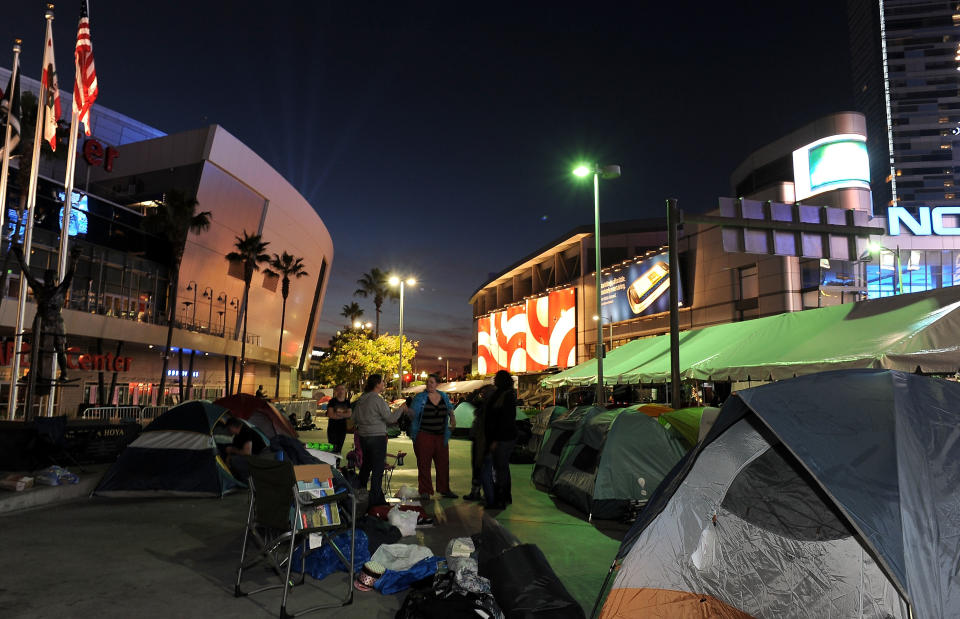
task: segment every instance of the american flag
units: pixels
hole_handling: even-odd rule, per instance
[[[98,85],[90,34],[88,8],[88,0],[82,0],[75,52],[75,81],[73,101],[73,106],[77,117],[84,126],[85,133],[88,137],[91,133],[90,118],[90,110],[98,95]]]

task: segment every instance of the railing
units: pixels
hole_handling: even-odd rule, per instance
[[[93,407],[85,409],[79,416],[82,419],[94,419],[105,420],[117,418],[124,419],[139,419],[142,409],[138,406],[105,406],[103,407]]]
[[[317,404],[315,400],[290,400],[274,402],[274,404],[285,416],[289,416],[291,413],[295,413],[299,419],[302,419],[305,413],[309,411],[313,417],[316,415]]]
[[[148,407],[143,407],[138,418],[139,421],[148,421],[152,420],[170,408],[169,406],[146,406]]]

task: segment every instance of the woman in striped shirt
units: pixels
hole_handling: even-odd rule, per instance
[[[448,443],[455,421],[452,405],[447,394],[437,390],[438,378],[437,374],[431,374],[426,381],[426,390],[415,397],[411,407],[414,414],[410,429],[418,465],[418,482],[420,498],[426,500],[433,494],[431,463],[436,466],[437,490],[440,495],[446,498],[455,498],[459,496],[451,491],[449,483],[449,458]]]

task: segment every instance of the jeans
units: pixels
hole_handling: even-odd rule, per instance
[[[504,506],[512,502],[511,479],[509,465],[509,459],[516,441],[511,439],[510,441],[496,441],[496,446],[490,450],[485,459],[482,476],[483,481],[484,495],[487,507]]]
[[[386,504],[382,486],[382,481],[387,450],[387,438],[384,434],[379,436],[359,436],[360,445],[362,452],[362,463],[359,474],[360,487],[366,487],[368,478],[370,482],[369,497],[369,506],[373,506]]]
[[[346,436],[346,431],[345,427],[343,428],[328,427],[327,436],[329,443],[333,445],[333,451],[336,453],[341,453]]]

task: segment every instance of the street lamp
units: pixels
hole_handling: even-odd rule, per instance
[[[364,323],[358,320],[359,321],[355,321],[353,325],[355,329],[362,329],[369,330],[373,326],[371,322]]]
[[[193,303],[192,301],[193,310],[191,322],[191,328],[195,325],[196,306],[197,298],[197,294],[198,284],[194,281],[190,280],[186,289],[193,292]]]
[[[877,242],[872,241],[867,243],[866,249],[868,253],[879,255],[883,250],[893,254],[895,261],[895,269],[896,281],[895,294],[903,294],[902,277],[902,267],[900,249],[898,244],[895,250],[888,248]]]
[[[203,290],[202,297],[209,299],[208,324],[208,333],[212,333],[212,313],[213,295],[214,291],[211,287],[207,287]]]
[[[610,341],[609,346],[609,350],[613,350],[613,325],[612,321],[609,316],[603,315],[604,320],[608,321]],[[593,318],[594,321],[599,321],[599,317],[596,315],[594,315]]]
[[[438,356],[438,361],[445,361],[445,369],[444,382],[449,382],[449,359],[444,360],[443,356]]]
[[[416,280],[411,277],[403,278],[396,276],[391,276],[388,281],[391,286],[399,286],[399,336],[398,355],[399,359],[397,379],[398,377],[398,398],[402,390],[402,370],[403,354],[402,350],[403,338],[404,291],[406,285],[412,286],[416,284]]]
[[[594,190],[595,253],[596,289],[596,311],[600,313],[601,303],[601,265],[599,203],[599,178],[614,179],[621,175],[621,169],[619,165],[610,165],[602,166],[594,163],[587,165],[581,165],[573,170],[574,175],[582,178],[592,174]],[[597,370],[597,381],[595,401],[598,406],[602,405],[604,401],[603,366],[604,349],[602,332],[603,324],[602,316],[597,316],[597,341],[596,348]]]

